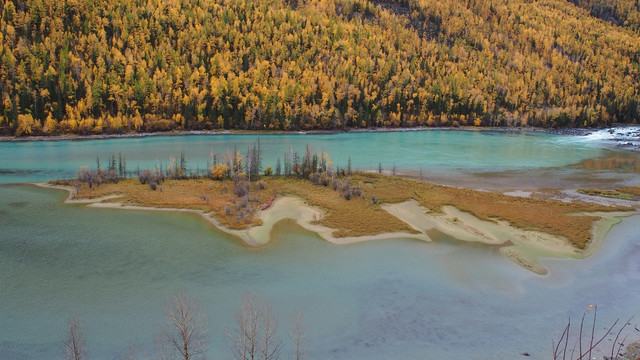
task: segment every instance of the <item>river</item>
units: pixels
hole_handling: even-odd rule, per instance
[[[293,348],[288,337],[291,318],[297,310],[305,313],[307,356],[312,359],[516,359],[526,352],[533,359],[550,359],[552,339],[558,339],[569,317],[576,323],[590,304],[598,305],[598,329],[611,324],[614,320],[640,314],[640,215],[627,218],[613,228],[595,254],[584,260],[542,259],[550,274],[541,277],[515,265],[492,247],[463,245],[444,239],[431,244],[407,240],[389,240],[343,246],[332,245],[288,221],[277,225],[275,242],[259,249],[249,249],[192,215],[88,208],[60,203],[67,194],[24,184],[73,176],[79,166],[95,167],[97,156],[105,165],[112,154],[123,154],[129,170],[154,166],[184,152],[191,168],[205,168],[211,149],[220,156],[235,147],[242,152],[257,139],[256,135],[195,135],[76,141],[0,143],[0,274],[0,359],[62,359],[63,345],[70,318],[77,317],[85,332],[90,359],[119,359],[132,352],[142,357],[153,353],[155,335],[162,326],[170,297],[179,290],[193,297],[210,317],[209,359],[230,359],[232,343],[227,334],[232,331],[241,296],[248,292],[271,303],[279,321],[285,359]],[[265,165],[273,165],[291,146],[303,154],[305,143],[329,153],[335,166],[346,167],[350,156],[353,167],[364,170],[391,169],[443,183],[460,184],[483,189],[512,189],[591,184],[638,184],[638,174],[629,168],[638,154],[612,149],[603,139],[534,133],[507,133],[452,131],[423,131],[417,132],[260,136]],[[590,166],[594,161],[617,166]]]

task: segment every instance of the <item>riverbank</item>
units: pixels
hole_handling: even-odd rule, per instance
[[[31,136],[0,136],[0,142],[63,141],[98,140],[103,139],[126,138],[138,138],[162,136],[222,135],[290,135],[294,134],[305,135],[322,135],[346,133],[374,133],[397,132],[434,131],[484,131],[507,132],[536,131],[548,131],[542,128],[534,128],[506,127],[495,128],[485,127],[413,127],[409,128],[377,128],[361,129],[363,128],[328,130],[300,130],[296,131],[266,130],[182,130],[159,132],[137,133],[103,134],[92,134],[88,135],[74,134]]]
[[[561,135],[578,136],[587,136],[592,134],[596,131],[607,130],[612,136],[616,134],[615,128],[631,127],[634,125],[620,125],[619,127],[605,128],[571,128],[557,129],[533,127],[483,127],[469,126],[447,127],[427,127],[423,126],[417,127],[393,128],[360,128],[313,130],[293,130],[289,131],[275,130],[180,130],[156,132],[128,133],[100,134],[90,134],[86,135],[78,134],[45,135],[37,136],[0,136],[0,142],[58,141],[79,140],[89,140],[119,138],[131,138],[161,136],[217,135],[286,135],[291,134],[314,135],[348,133],[374,133],[397,132],[434,131],[481,131],[505,133],[517,133],[526,131],[535,132],[541,132]],[[630,136],[640,137],[640,129],[624,133]]]
[[[261,246],[271,241],[272,229],[276,223],[285,219],[293,219],[305,228],[316,233],[326,241],[336,244],[346,244],[383,239],[408,238],[431,242],[436,234],[443,234],[460,241],[500,246],[503,254],[520,265],[539,274],[547,273],[537,260],[542,257],[584,257],[589,255],[619,218],[636,213],[629,207],[539,200],[438,185],[390,176],[357,172],[347,180],[352,188],[358,188],[361,193],[347,201],[343,194],[329,186],[315,185],[306,180],[288,177],[263,177],[261,189],[254,187],[250,202],[243,204],[231,191],[232,183],[204,179],[190,180],[168,180],[155,191],[133,179],[127,179],[115,184],[104,184],[95,188],[38,184],[43,187],[62,189],[70,192],[66,202],[86,204],[93,207],[145,210],[184,211],[197,213],[218,228],[236,237],[249,246]],[[265,204],[273,193],[278,195],[269,208],[262,210],[260,204]]]

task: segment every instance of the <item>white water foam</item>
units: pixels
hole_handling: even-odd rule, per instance
[[[590,141],[607,142],[614,143],[619,146],[636,148],[640,148],[640,126],[627,126],[625,127],[616,127],[605,129],[597,130],[583,137],[583,139]]]

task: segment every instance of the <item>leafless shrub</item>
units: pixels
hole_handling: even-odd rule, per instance
[[[231,209],[228,205],[227,207],[226,205],[225,210],[226,215],[230,216],[232,214]]]
[[[235,171],[231,176],[234,183],[235,184],[236,184],[243,181],[247,181],[247,175],[244,173],[239,172]]]
[[[242,304],[235,316],[236,322],[236,327],[230,335],[234,343],[234,358],[240,360],[258,359],[267,360],[274,360],[278,358],[280,353],[282,343],[277,334],[278,323],[272,312],[270,305],[265,302],[258,301],[249,294],[245,294],[242,299]]]
[[[157,172],[153,172],[146,170],[145,170],[138,177],[141,184],[149,184],[152,190],[156,190],[158,184],[163,183],[161,182],[165,179],[164,178],[161,174]]]
[[[104,176],[104,170],[100,169],[99,171],[90,171],[87,166],[82,166],[76,173],[77,179],[80,184],[85,183],[92,189],[94,185],[98,186],[102,183]]]
[[[236,210],[239,210],[248,206],[249,202],[249,196],[247,195],[240,198],[240,199],[236,205]]]
[[[66,360],[82,360],[86,358],[86,344],[83,331],[80,327],[78,320],[75,318],[70,321],[68,333],[67,338],[64,342],[65,347],[64,356]]]
[[[347,179],[343,182],[342,186],[342,190],[346,192],[347,192],[351,190],[351,185],[349,180]]]
[[[345,180],[343,184],[342,185],[343,196],[346,200],[350,200],[353,194],[353,190],[350,184],[349,180]]]
[[[376,196],[374,195],[373,195],[370,200],[372,204],[378,204],[378,200]]]
[[[235,183],[234,190],[233,190],[235,195],[239,197],[243,197],[250,193],[250,185],[246,180],[242,180]]]
[[[569,320],[560,338],[557,343],[552,339],[553,360],[558,360],[588,360],[592,359],[592,352],[598,349],[598,347],[607,336],[613,334],[613,330],[617,326],[619,319],[614,322],[601,337],[596,339],[595,334],[595,329],[597,321],[597,306],[590,304],[586,311],[583,315],[580,324],[578,336],[573,345],[570,354],[567,354],[570,340],[570,335],[571,321]],[[624,339],[620,342],[618,342],[620,336],[632,318],[629,318],[619,330],[611,346],[610,360],[618,359],[622,347],[624,343]],[[585,324],[585,318],[587,314],[593,308],[593,319],[590,334],[587,339],[583,337],[583,332]],[[585,345],[585,340],[589,341]],[[583,349],[583,344],[586,347]]]
[[[320,173],[321,172],[316,172],[309,175],[309,180],[315,185],[321,185],[328,186],[331,181],[330,177],[326,172]]]
[[[295,348],[294,356],[292,358],[296,360],[301,360],[305,358],[305,338],[306,328],[304,324],[304,317],[302,312],[296,312],[292,320],[291,328],[291,332],[289,336],[291,340],[294,344]]]
[[[321,174],[319,173],[313,173],[309,176],[309,180],[315,185],[319,185],[321,182]]]
[[[353,196],[359,196],[363,198],[365,197],[364,191],[359,187],[354,187],[356,186],[352,187],[352,192]]]
[[[166,328],[158,337],[156,341],[161,352],[168,358],[178,358],[184,360],[193,360],[199,357],[201,358],[207,348],[208,342],[207,334],[208,328],[206,315],[200,310],[193,300],[178,292],[171,300],[171,307],[166,311],[167,321]]]

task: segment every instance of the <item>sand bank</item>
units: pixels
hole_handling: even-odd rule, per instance
[[[318,223],[325,215],[322,210],[309,205],[302,198],[291,196],[282,196],[277,198],[268,209],[259,211],[256,215],[261,221],[261,225],[242,230],[230,229],[222,225],[208,213],[201,210],[178,208],[161,208],[126,205],[112,201],[120,195],[112,195],[91,199],[73,199],[76,189],[70,186],[61,186],[38,182],[38,186],[63,190],[69,193],[65,203],[85,204],[91,207],[137,210],[170,211],[197,213],[222,231],[239,239],[250,246],[261,246],[270,242],[274,235],[272,231],[275,224],[282,220],[292,219],[305,228],[316,233],[325,240],[332,243],[342,245],[375,240],[402,239],[415,239],[427,242],[433,241],[428,234],[431,229],[461,241],[501,246],[501,253],[516,263],[538,274],[546,274],[547,270],[538,262],[539,258],[557,258],[561,257],[582,258],[591,255],[604,238],[611,227],[620,221],[621,217],[634,215],[638,212],[602,212],[585,214],[599,217],[601,219],[593,224],[591,241],[585,250],[578,250],[562,237],[537,231],[525,230],[511,226],[506,220],[485,221],[451,206],[444,206],[438,211],[433,211],[422,206],[414,199],[394,204],[381,204],[382,209],[406,223],[418,232],[413,234],[402,232],[353,237],[337,237],[333,235],[337,229],[329,228]]]
[[[600,244],[612,226],[620,222],[620,218],[637,214],[637,212],[599,212],[575,214],[594,216],[601,218],[593,224],[591,241],[584,250],[575,249],[565,238],[538,231],[525,230],[511,226],[507,221],[487,221],[481,220],[470,214],[463,212],[452,206],[444,206],[440,212],[434,212],[421,206],[413,199],[402,203],[382,205],[384,209],[409,224],[417,230],[426,235],[428,230],[434,229],[458,240],[484,243],[490,245],[503,245],[500,249],[501,253],[518,264],[534,272],[542,275],[548,272],[539,262],[539,258],[584,258],[591,255]]]

